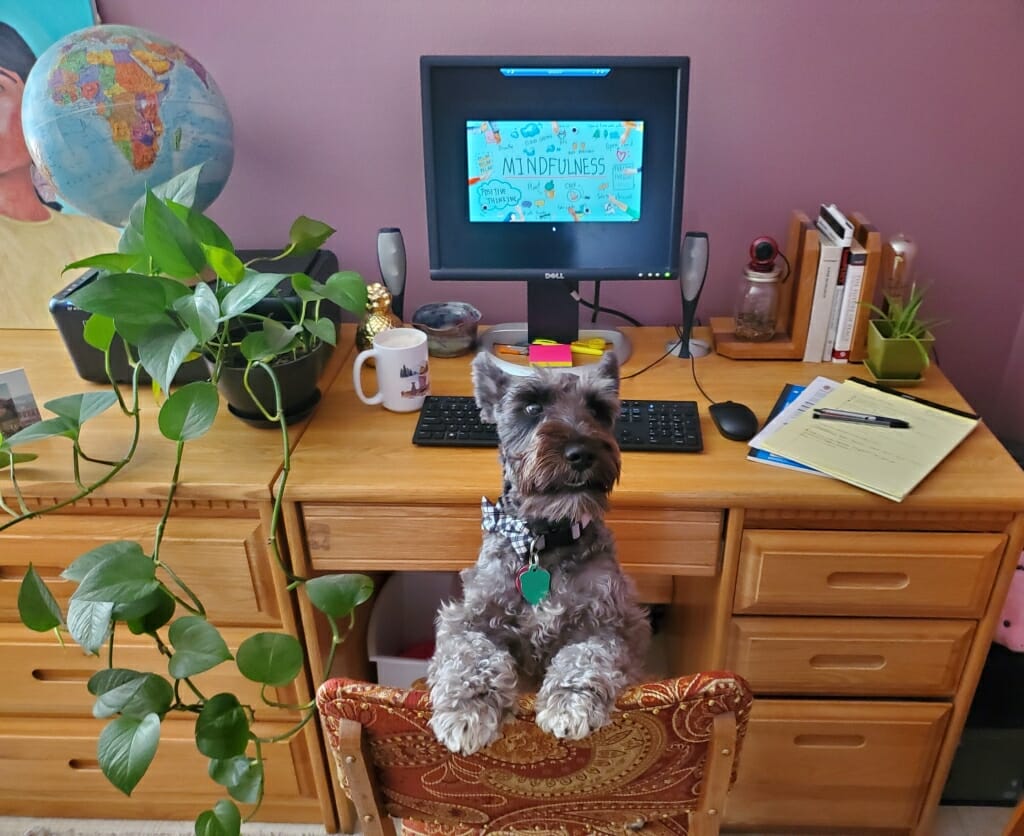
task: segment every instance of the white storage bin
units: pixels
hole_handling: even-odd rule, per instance
[[[426,676],[428,659],[403,657],[402,652],[417,645],[433,642],[435,634],[435,617],[441,603],[461,596],[461,582],[458,574],[453,572],[396,572],[387,579],[375,601],[368,625],[367,648],[369,659],[377,664],[378,683],[407,689],[417,678]]]

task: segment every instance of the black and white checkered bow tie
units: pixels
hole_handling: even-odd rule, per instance
[[[564,545],[579,539],[588,521],[564,521],[545,532],[536,532],[521,518],[507,513],[502,507],[501,500],[493,504],[485,497],[481,497],[482,527],[484,531],[500,534],[506,538],[519,556],[527,560],[531,557],[531,549],[537,552],[543,551],[551,540],[551,546]],[[560,535],[554,538],[550,535]]]

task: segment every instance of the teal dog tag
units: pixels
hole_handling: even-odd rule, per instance
[[[551,578],[550,573],[536,564],[522,568],[517,578],[517,583],[524,598],[530,604],[536,606],[549,594]]]

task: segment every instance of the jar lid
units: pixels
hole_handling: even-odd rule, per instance
[[[781,269],[777,264],[770,272],[762,272],[746,268],[744,272],[747,280],[760,283],[773,283],[778,281],[781,274]]]

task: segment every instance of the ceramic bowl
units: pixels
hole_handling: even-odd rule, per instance
[[[423,305],[413,313],[412,324],[427,334],[429,355],[437,357],[456,357],[467,353],[472,350],[476,342],[477,328],[481,315],[480,311],[470,304],[462,302],[439,302]]]

